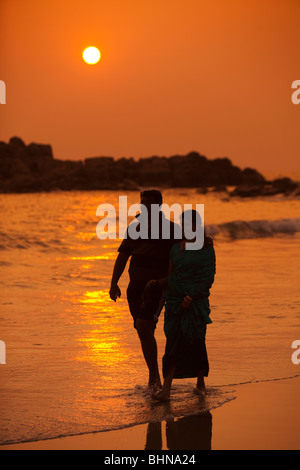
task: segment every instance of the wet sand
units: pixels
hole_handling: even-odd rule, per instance
[[[177,419],[175,421],[140,425],[119,430],[68,437],[0,447],[0,450],[125,450],[184,450],[188,449],[196,450],[201,449],[224,450],[300,450],[300,403],[299,399],[300,383],[300,376],[289,379],[275,380],[234,386],[236,393],[236,399],[212,411],[201,416],[195,416]]]

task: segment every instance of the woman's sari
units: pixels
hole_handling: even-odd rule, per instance
[[[165,320],[164,329],[167,340],[166,349],[163,361],[163,376],[167,376],[170,367],[174,362],[176,366],[175,378],[188,378],[197,377],[200,370],[207,378],[209,371],[209,366],[205,341],[207,324],[212,323],[210,316],[210,306],[209,301],[210,289],[214,281],[216,266],[215,252],[213,246],[199,250],[191,250],[181,249],[180,242],[172,247],[170,257],[173,265],[173,269],[169,277],[166,293]],[[186,295],[192,296],[193,301],[188,309],[183,309],[181,305]]]

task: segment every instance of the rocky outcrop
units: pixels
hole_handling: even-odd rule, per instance
[[[244,197],[267,194],[296,190],[294,182],[286,178],[272,182],[267,182],[263,176],[254,169],[248,168],[243,170],[233,165],[228,158],[218,158],[210,160],[196,152],[191,152],[186,155],[176,155],[169,157],[154,156],[137,160],[130,158],[115,159],[110,156],[87,158],[82,161],[62,160],[54,159],[51,146],[34,143],[27,145],[18,137],[13,137],[8,143],[0,142],[0,192],[31,192],[61,190],[96,190],[103,189],[136,190],[142,187],[187,187],[197,188],[199,192],[205,193],[209,190],[226,192],[232,196]],[[235,187],[234,191],[228,192],[227,186]]]
[[[300,184],[294,181],[289,178],[279,178],[272,181],[265,181],[264,183],[256,184],[245,184],[239,185],[229,194],[232,196],[236,196],[244,198],[248,197],[265,196],[273,196],[281,194],[287,196],[300,196]]]

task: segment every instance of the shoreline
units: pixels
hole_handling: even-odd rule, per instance
[[[111,431],[105,431],[17,444],[0,445],[0,450],[117,450],[121,451],[136,450],[243,450],[300,450],[300,405],[299,401],[300,375],[290,378],[276,379],[266,381],[235,385],[236,399],[232,400],[217,408],[199,415],[180,418],[171,421],[143,424]]]

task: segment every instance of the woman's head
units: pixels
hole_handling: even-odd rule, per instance
[[[206,235],[204,228],[204,224],[202,223],[202,219],[200,213],[193,209],[184,211],[181,215],[181,221],[183,237],[187,240],[195,243],[195,249],[200,243],[201,247],[206,248],[213,245],[213,241],[212,237]]]
[[[192,209],[184,211],[181,215],[181,222],[184,234],[188,234],[189,232],[188,233],[189,230],[193,232],[199,231],[200,230],[202,226],[202,222],[201,215],[196,210]]]

